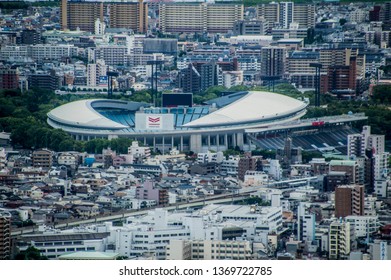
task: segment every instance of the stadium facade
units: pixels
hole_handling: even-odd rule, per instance
[[[288,123],[299,120],[306,112],[307,103],[284,95],[269,92],[257,91],[250,91],[231,94],[211,101],[208,105],[188,107],[154,108],[151,104],[108,99],[94,99],[71,102],[56,108],[49,112],[47,121],[52,127],[62,129],[71,134],[76,140],[89,140],[97,138],[113,139],[119,137],[126,137],[134,139],[159,151],[165,153],[174,147],[181,151],[187,151],[202,152],[208,150],[224,151],[230,148],[238,147],[243,150],[250,150],[251,142],[245,131],[249,129],[263,129]]]

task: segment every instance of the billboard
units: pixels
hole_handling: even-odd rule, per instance
[[[101,87],[106,86],[107,88],[108,84],[108,76],[99,76],[99,86],[103,86]]]
[[[136,130],[141,131],[147,130],[149,131],[153,130],[160,131],[158,130],[163,131],[174,130],[174,115],[169,113],[167,114],[165,113],[155,114],[140,112],[136,112],[135,117],[135,126]]]
[[[192,93],[166,93],[162,94],[162,107],[170,107],[185,106],[192,107],[193,97]]]
[[[162,126],[163,120],[161,115],[146,115],[146,128],[149,129],[161,129],[163,125]]]

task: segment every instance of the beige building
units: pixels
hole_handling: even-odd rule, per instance
[[[33,152],[32,157],[32,163],[33,167],[38,168],[42,168],[47,169],[51,168],[51,167],[53,163],[53,151],[46,149],[40,149],[42,150],[37,150]]]
[[[349,222],[337,221],[330,224],[329,233],[329,259],[345,259],[349,256],[351,248],[350,244],[351,240],[351,227]]]
[[[61,11],[61,25],[63,30],[75,30],[79,29],[84,31],[95,32],[95,19],[100,19],[100,22],[104,22],[104,15],[109,14],[109,23],[108,27],[113,28],[125,28],[134,30],[137,33],[142,33],[146,32],[148,24],[148,9],[147,4],[140,0],[138,2],[114,1],[87,1],[65,0],[61,0],[60,13]]]
[[[232,30],[235,22],[243,19],[244,6],[235,4],[218,4],[196,3],[164,3],[159,6],[159,23],[160,31],[164,33],[170,32],[175,33],[185,32],[190,33],[196,32],[225,33]]]
[[[315,6],[307,4],[298,4],[291,2],[281,2],[279,3],[273,2],[266,4],[259,4],[257,7],[257,14],[258,18],[263,18],[268,21],[271,26],[275,23],[282,25],[287,28],[289,24],[293,22],[298,23],[300,28],[309,28],[315,26]]]
[[[214,240],[197,240],[193,241],[177,240],[171,240],[167,248],[167,260],[220,260],[224,259],[241,260],[247,260],[252,258],[252,253],[251,246],[249,241]]]

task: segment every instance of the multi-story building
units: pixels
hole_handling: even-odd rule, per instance
[[[289,55],[287,59],[287,63],[286,72],[289,76],[291,83],[294,83],[297,87],[308,88],[315,88],[315,68],[310,66],[310,63],[314,63],[318,61],[319,57],[319,53],[315,52],[295,51]]]
[[[240,20],[235,22],[234,24],[233,31],[234,35],[265,35],[268,31],[268,23],[266,20],[262,19],[262,20],[258,19],[256,20]]]
[[[60,86],[60,80],[59,76],[56,75],[54,71],[49,72],[51,73],[38,73],[32,74],[28,76],[28,84],[29,88],[43,89],[53,91],[59,88]]]
[[[137,2],[124,1],[126,2],[116,1],[86,1],[66,0],[62,0],[60,9],[61,15],[61,25],[63,30],[75,30],[79,29],[84,31],[95,32],[95,20],[100,19],[100,22],[104,22],[105,16],[108,15],[108,27],[113,28],[122,28],[131,29],[135,32],[140,33],[146,32],[148,24],[148,9],[147,4],[140,0]]]
[[[261,49],[261,61],[262,65],[261,72],[261,76],[266,79],[269,78],[281,78],[284,74],[285,69],[286,53],[286,49],[282,47],[265,47]]]
[[[107,72],[107,66],[106,66],[104,61],[102,60],[97,60],[96,63],[91,63],[87,65],[87,86],[95,87],[101,85],[101,80],[100,82],[101,77],[105,77]]]
[[[19,73],[17,68],[15,67],[11,67],[3,66],[5,67],[0,67],[0,88],[3,89],[15,89],[19,88]]]
[[[39,250],[41,254],[49,259],[58,259],[61,255],[79,252],[104,252],[105,246],[105,238],[107,238],[110,233],[103,232],[99,233],[95,232],[79,232],[75,231],[75,232],[62,233],[44,232],[43,233],[26,235],[19,237],[16,244],[20,250],[26,250],[29,246],[33,246]]]
[[[269,26],[271,27],[275,24],[279,23],[279,4],[275,2],[271,2],[273,3],[265,4],[259,4],[257,7],[257,17],[260,18],[265,19],[268,23],[269,21]]]
[[[20,44],[33,45],[38,44],[42,44],[43,42],[42,37],[40,32],[34,29],[26,29],[22,31],[20,35]]]
[[[220,168],[221,173],[224,173],[228,175],[232,175],[236,176],[238,173],[238,167],[239,159],[238,157],[230,156],[229,155],[228,159],[224,159],[221,163]]]
[[[248,260],[252,258],[252,254],[251,243],[248,241],[215,240],[214,240],[170,240],[170,242],[167,246],[167,251],[166,258],[169,260],[221,260],[225,259],[238,260]]]
[[[282,27],[287,28],[288,28],[290,24],[294,21],[294,3],[292,2],[279,2],[279,22]]]
[[[309,28],[315,26],[315,5],[309,4],[299,4],[292,2],[274,2],[267,4],[259,4],[257,7],[257,12],[258,18],[263,18],[268,21],[272,25],[277,24],[281,27],[285,28],[289,28],[290,24],[294,22],[299,24],[300,28]]]
[[[99,59],[104,61],[106,65],[128,65],[129,63],[129,52],[128,47],[124,46],[114,45],[104,45],[97,47],[95,50],[91,51],[91,55],[90,56],[94,61],[98,61]]]
[[[0,210],[0,260],[6,260],[10,258],[11,254],[11,215],[8,211],[1,209]]]
[[[63,58],[71,58],[78,55],[78,48],[73,45],[58,45],[40,44],[36,44],[38,45],[34,45],[28,46],[29,50],[28,54],[32,59],[40,61],[45,60],[59,60]]]
[[[133,141],[131,146],[129,147],[128,148],[128,154],[133,156],[132,157],[136,160],[140,160],[145,158],[149,158],[151,155],[151,151],[149,147],[140,147],[137,141]]]
[[[351,59],[351,64],[347,66],[348,65],[339,65],[329,66],[327,70],[327,74],[321,76],[321,93],[325,93],[329,92],[335,94],[343,93],[348,94],[356,94],[357,85],[356,80],[356,61]]]
[[[32,163],[33,167],[38,168],[43,168],[50,169],[53,163],[53,153],[51,150],[45,149],[40,149],[42,150],[37,150],[33,152],[32,157]]]
[[[260,157],[256,157],[246,156],[247,157],[242,157],[239,159],[238,166],[238,178],[242,181],[244,181],[244,176],[245,178],[246,171],[259,171],[260,167],[259,166],[259,161]]]
[[[155,186],[154,182],[150,181],[145,181],[142,186],[138,187],[136,190],[136,198],[141,199],[154,200],[156,201],[158,206],[161,206],[168,205],[168,193],[167,189],[163,189],[156,186]]]
[[[378,231],[380,225],[379,220],[377,216],[358,216],[353,215],[349,216],[345,216],[345,221],[349,222],[352,225],[355,237],[358,238],[366,237]]]
[[[29,47],[31,46],[20,46],[10,45],[6,45],[1,47],[0,55],[0,59],[3,60],[8,61],[12,61],[23,58],[24,59],[28,58],[29,56]]]
[[[351,226],[349,222],[341,221],[335,221],[330,224],[329,231],[329,259],[346,259],[351,251]]]
[[[197,32],[200,33],[206,32],[211,33],[226,33],[231,30],[232,30],[235,22],[243,19],[244,6],[237,4],[220,4],[198,3],[163,3],[159,5],[159,27],[161,32],[180,33],[180,32],[191,33]]]
[[[363,126],[362,133],[352,134],[348,135],[348,157],[355,156],[365,156],[366,149],[370,149],[374,154],[381,154],[385,152],[385,135],[379,135],[371,134],[371,126]]]
[[[352,215],[359,216],[364,216],[364,197],[365,199],[364,191],[364,187],[359,185],[346,185],[344,186],[340,186],[335,189],[335,215],[337,218],[344,217]]]
[[[300,28],[307,28],[307,29],[315,26],[316,18],[315,19],[316,12],[315,5],[309,4],[302,4],[294,3],[293,22],[298,23]]]

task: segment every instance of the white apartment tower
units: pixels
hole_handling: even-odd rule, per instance
[[[88,64],[87,69],[87,86],[94,87],[99,86],[100,84],[100,77],[102,76],[106,76],[107,71],[107,67],[104,60],[99,59],[94,63]]]

